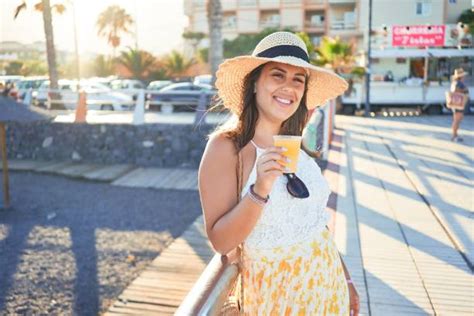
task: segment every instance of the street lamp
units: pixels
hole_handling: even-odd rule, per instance
[[[80,64],[78,46],[77,30],[76,17],[74,2],[74,0],[68,0],[71,5],[73,18],[74,32],[74,38],[75,52],[76,66],[77,86],[77,90],[79,94],[80,88]]]
[[[371,67],[371,40],[372,18],[372,0],[369,0],[369,10],[368,15],[369,13],[368,30],[368,46],[366,66],[366,90],[365,109],[364,114],[367,118],[370,114],[370,89]]]

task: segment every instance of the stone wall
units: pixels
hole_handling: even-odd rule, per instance
[[[76,124],[44,122],[23,124],[19,123],[11,123],[7,125],[8,145],[8,154],[10,158],[19,159],[51,160],[64,161],[71,160],[104,164],[125,163],[143,166],[197,168],[199,164],[207,139],[207,135],[215,128],[211,125],[203,125],[197,126],[182,124],[149,124],[138,126],[127,124]]]

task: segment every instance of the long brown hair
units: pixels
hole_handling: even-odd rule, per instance
[[[245,77],[244,83],[242,109],[237,115],[237,119],[231,122],[227,122],[217,127],[215,131],[211,135],[219,134],[229,138],[233,141],[238,152],[251,141],[254,136],[257,122],[259,115],[256,103],[256,95],[254,92],[254,87],[265,65],[264,63],[256,68]],[[292,116],[282,123],[280,130],[280,134],[287,135],[301,135],[306,124],[309,118],[306,104],[307,86],[308,79],[306,80],[304,93],[297,110]]]

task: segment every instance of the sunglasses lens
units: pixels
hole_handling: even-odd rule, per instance
[[[294,174],[285,174],[288,180],[287,185],[287,189],[290,194],[294,197],[299,198],[305,198],[309,197],[309,192],[307,188],[301,179],[300,179]]]

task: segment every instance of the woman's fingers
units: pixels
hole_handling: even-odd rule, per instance
[[[282,174],[285,170],[285,167],[283,166],[279,163],[274,161],[269,161],[271,162],[268,162],[263,165],[262,164],[261,172],[265,173],[266,174],[271,171],[277,171]]]
[[[264,154],[259,158],[263,161],[273,160],[280,161],[285,162],[283,161],[288,161],[288,158],[287,158],[283,155],[279,153],[275,152],[270,152],[266,154]]]

